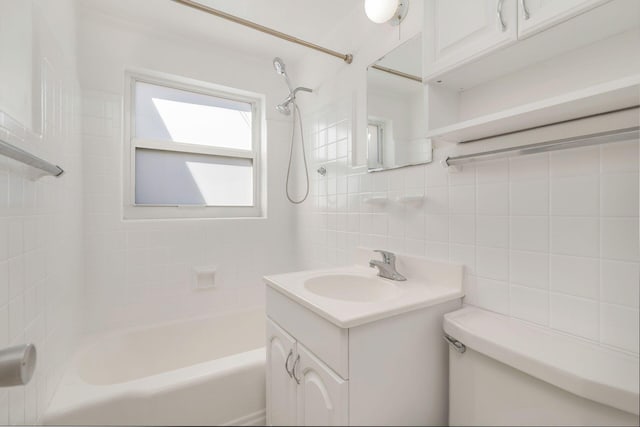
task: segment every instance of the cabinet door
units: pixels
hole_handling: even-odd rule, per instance
[[[425,3],[426,11],[426,27],[429,32],[426,36],[425,63],[425,68],[427,76],[439,73],[474,59],[500,47],[505,46],[517,40],[517,7],[516,0],[436,0]]]
[[[271,320],[267,318],[267,340],[266,344],[267,356],[266,384],[267,388],[266,400],[267,425],[294,425],[296,420],[296,383],[286,370],[285,366],[286,362],[291,370],[296,355],[295,340]]]
[[[518,37],[523,38],[527,37],[568,19],[595,7],[608,2],[610,0],[518,0]]]
[[[316,425],[329,426],[348,425],[348,382],[342,379],[327,366],[314,356],[303,346],[298,343],[297,347],[299,359],[294,373],[299,382],[297,393],[297,424],[303,426],[312,426]]]

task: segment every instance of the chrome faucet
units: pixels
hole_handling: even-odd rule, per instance
[[[407,280],[406,278],[396,271],[396,267],[395,264],[396,258],[395,254],[387,251],[381,250],[375,250],[373,251],[382,254],[383,259],[382,261],[373,259],[369,261],[369,266],[378,268],[378,276],[389,279],[399,281],[403,281]]]

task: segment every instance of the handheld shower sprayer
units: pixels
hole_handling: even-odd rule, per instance
[[[287,75],[286,72],[286,68],[284,63],[282,59],[278,57],[274,58],[273,63],[274,68],[279,75],[283,76],[288,87],[290,92],[294,91],[293,90]]]
[[[286,195],[290,203],[299,204],[305,201],[308,196],[310,188],[308,167],[306,157],[304,141],[304,134],[300,110],[295,101],[297,92],[302,91],[312,93],[311,89],[304,87],[298,87],[293,89],[287,74],[284,62],[277,56],[273,61],[273,65],[275,70],[279,75],[283,76],[289,90],[289,94],[283,102],[275,106],[277,111],[285,115],[290,115],[293,109],[292,135],[291,138],[290,153],[285,188]],[[294,200],[289,193],[289,186],[295,138],[296,124],[296,115],[299,122],[299,128],[302,152],[304,164],[306,181],[306,190],[304,196],[298,200]]]

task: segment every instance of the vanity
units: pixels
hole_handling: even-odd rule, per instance
[[[397,270],[408,279],[401,281],[380,278],[377,270],[368,266],[370,260],[380,258],[373,251],[359,248],[354,266],[266,276],[267,352],[267,425],[443,425],[447,423],[448,395],[447,343],[442,339],[442,320],[444,314],[460,308],[462,295],[462,266],[408,256],[397,256]]]

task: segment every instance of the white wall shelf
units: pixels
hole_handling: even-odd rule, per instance
[[[595,85],[575,91],[478,117],[428,131],[426,137],[436,141],[441,141],[454,143],[471,141],[537,127],[612,111],[638,106],[640,102],[640,75],[634,75],[605,83]]]

